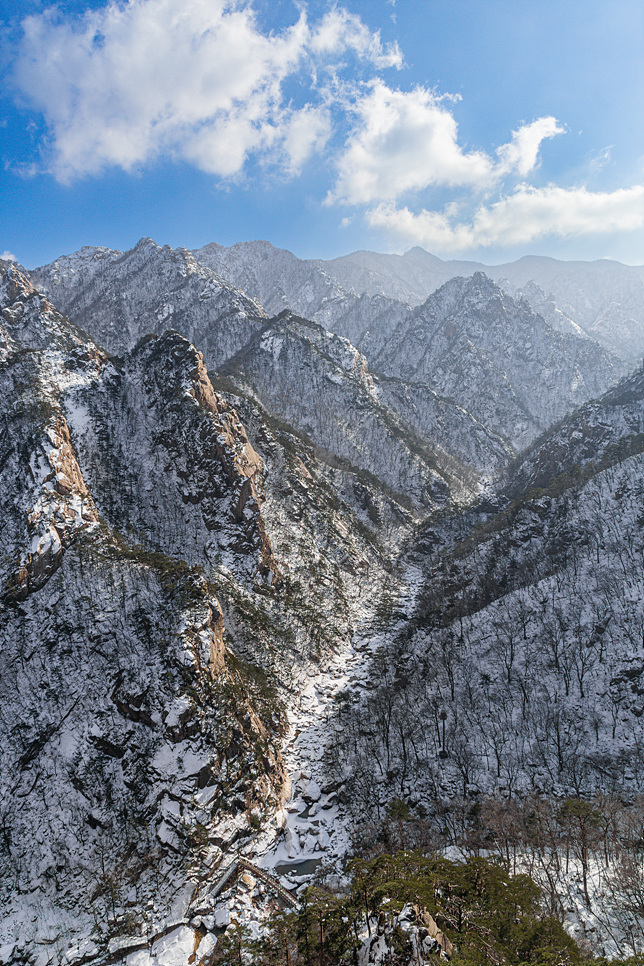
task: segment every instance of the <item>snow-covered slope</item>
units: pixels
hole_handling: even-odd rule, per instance
[[[357,716],[358,728],[369,735],[368,752],[396,794],[402,792],[411,803],[422,800],[424,788],[439,797],[477,792],[588,796],[602,791],[620,794],[641,789],[642,639],[644,589],[640,562],[643,545],[641,522],[644,514],[644,381],[640,372],[595,403],[586,405],[538,444],[518,466],[504,490],[457,516],[447,517],[428,526],[415,547],[428,577],[417,611],[378,657],[372,674],[383,683],[367,697]],[[443,743],[439,715],[446,712],[446,755],[438,755]],[[364,757],[351,772],[362,782]],[[341,745],[354,739],[345,721]],[[387,733],[382,730],[386,701]],[[339,768],[345,759],[338,748]]]
[[[128,895],[156,896],[154,908],[139,907],[140,922],[167,919],[177,894],[186,888],[201,824],[242,816],[251,802],[278,801],[287,788],[271,711],[254,701],[223,639],[224,621],[218,600],[205,578],[181,559],[166,534],[180,525],[167,504],[182,503],[175,469],[190,455],[191,440],[178,437],[172,456],[158,438],[145,455],[139,444],[147,434],[128,399],[120,398],[119,415],[139,441],[137,453],[151,473],[140,482],[150,491],[155,467],[165,463],[165,527],[129,529],[126,493],[117,512],[101,486],[92,494],[93,451],[82,442],[119,423],[105,414],[102,427],[92,418],[92,402],[118,392],[124,377],[92,342],[84,339],[13,269],[2,277],[1,295],[7,347],[0,371],[2,407],[2,554],[0,571],[3,817],[3,950],[22,945],[33,962],[60,961],[75,932],[87,937],[98,928],[99,943],[107,941],[116,904],[122,907]],[[239,431],[198,400],[208,387],[197,366],[184,365],[174,385],[163,387],[164,410],[220,444],[211,457],[228,471],[233,502],[251,476],[241,462],[249,447]],[[248,542],[263,584],[275,566],[261,528],[251,480],[246,519],[229,523]],[[130,468],[124,452],[111,470],[115,491]],[[55,333],[55,348],[38,348],[47,331]],[[224,493],[218,511],[225,519],[229,494]],[[163,547],[152,548],[151,529]],[[166,364],[179,362],[166,350]],[[260,756],[256,742],[266,742]]]
[[[318,325],[286,312],[273,321],[221,370],[256,396],[266,408],[304,433],[328,459],[361,470],[382,483],[400,500],[417,508],[443,506],[452,498],[461,500],[470,496],[477,486],[474,474],[428,440],[417,437],[404,426],[393,410],[382,405],[378,389],[369,373],[366,359],[346,340],[332,334]]]
[[[592,338],[622,358],[631,362],[644,354],[644,268],[629,266],[608,259],[591,262],[566,262],[544,257],[527,256],[514,262],[491,266],[476,262],[456,260],[444,261],[416,246],[403,255],[361,251],[327,261],[298,259],[289,252],[276,249],[267,242],[248,242],[228,248],[212,245],[194,252],[196,258],[214,269],[233,284],[258,297],[272,314],[288,308],[348,338],[364,352],[369,347],[356,328],[349,329],[351,316],[369,311],[378,316],[377,297],[395,313],[394,303],[419,305],[451,278],[483,272],[502,286],[507,280],[513,294],[521,288],[535,310],[553,324],[548,303]]]
[[[332,274],[326,271],[322,262],[299,259],[288,251],[275,248],[267,241],[240,243],[229,248],[213,244],[192,252],[198,263],[209,267],[238,288],[258,299],[269,315],[277,315],[286,310],[319,323],[336,334],[348,339],[361,351],[372,357],[380,349],[395,327],[408,313],[408,303],[374,292],[364,293],[342,286]]]
[[[587,403],[535,441],[509,468],[505,492],[514,498],[527,492],[532,488],[552,486],[554,481],[578,481],[619,460],[641,452],[644,447],[644,369],[640,368],[622,380],[600,398]]]

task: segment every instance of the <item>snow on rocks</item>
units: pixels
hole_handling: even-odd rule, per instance
[[[132,952],[123,961],[126,966],[186,966],[195,951],[195,933],[188,925],[182,925],[154,942],[148,949]]]

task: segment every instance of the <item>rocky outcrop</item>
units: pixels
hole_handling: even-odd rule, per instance
[[[36,448],[30,455],[30,464],[39,467],[41,472],[40,488],[32,505],[25,508],[26,524],[26,539],[17,569],[8,574],[4,598],[5,603],[22,600],[42,587],[61,564],[63,555],[80,533],[98,521],[98,514],[93,500],[86,486],[73,449],[64,417],[60,415],[37,441]],[[43,463],[49,463],[49,473]],[[31,549],[27,550],[29,536]]]
[[[380,915],[375,929],[364,942],[358,953],[361,963],[367,966],[380,963],[395,956],[397,962],[421,966],[430,966],[431,962],[450,961],[456,950],[454,946],[425,908],[421,908],[415,904],[407,903],[400,912],[389,917],[384,912]]]
[[[28,345],[32,349],[70,349],[76,346],[80,346],[89,341],[87,334],[62,315],[41,292],[34,288],[26,272],[22,271],[13,263],[3,263],[5,267],[0,270],[0,315],[3,321],[0,337],[4,346],[5,360],[10,346]]]

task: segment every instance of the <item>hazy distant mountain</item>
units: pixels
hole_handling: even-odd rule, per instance
[[[456,401],[483,423],[518,449],[522,448],[544,429],[581,403],[607,389],[625,371],[622,363],[591,340],[557,332],[524,301],[515,301],[481,272],[469,278],[455,278],[445,284],[397,328],[372,365],[378,370],[412,383],[424,383],[440,394]]]
[[[287,307],[306,317],[313,318],[340,334],[347,335],[361,350],[365,349],[356,330],[347,331],[344,327],[348,312],[347,295],[388,299],[417,306],[449,279],[482,271],[496,281],[508,280],[514,292],[521,288],[529,299],[531,281],[544,293],[537,293],[533,308],[539,313],[545,298],[588,335],[623,358],[631,361],[644,354],[644,267],[633,267],[609,260],[589,262],[566,262],[542,256],[526,256],[514,262],[493,266],[473,261],[443,260],[416,246],[403,255],[361,251],[330,260],[302,260],[265,242],[249,242],[227,248],[211,245],[194,252],[195,257],[262,302],[270,313]]]
[[[625,371],[621,363],[601,349],[532,282],[522,291],[548,313],[555,329],[524,302],[516,302],[481,274],[472,279],[455,279],[418,309],[384,294],[346,292],[319,262],[304,261],[265,242],[249,242],[227,248],[213,244],[193,253],[159,246],[145,238],[127,253],[87,248],[30,273],[76,323],[85,327],[98,342],[113,352],[126,351],[143,335],[174,328],[197,344],[211,369],[220,369],[234,356],[242,370],[264,357],[246,349],[265,345],[262,334],[267,316],[289,304],[293,313],[319,322],[326,330],[324,346],[334,345],[329,330],[344,338],[369,360],[370,369],[385,376],[378,385],[378,399],[411,435],[487,476],[495,474],[510,456],[576,405],[606,390]],[[275,358],[274,371],[258,398],[280,417],[306,431],[309,402],[294,408],[292,400],[307,398],[326,413],[327,426],[344,410],[326,378],[314,392],[302,376],[304,369],[286,353]],[[444,263],[418,248],[403,256],[356,254],[361,273],[372,263],[381,273],[394,264],[396,285],[451,270],[456,263]],[[348,434],[356,453],[361,449],[358,410],[349,408]],[[347,459],[346,444],[337,449],[318,435],[316,443]],[[380,476],[370,460],[356,464]],[[387,473],[387,485],[399,492],[400,485]],[[309,342],[317,326],[307,329]],[[352,256],[339,262],[349,266]]]
[[[545,319],[552,328],[566,335],[573,335],[583,338],[591,338],[585,331],[559,308],[553,295],[547,295],[542,288],[533,281],[529,281],[522,287],[514,285],[507,278],[497,279],[497,283],[502,290],[516,299],[525,299],[534,311]]]
[[[207,266],[238,288],[258,299],[268,315],[276,315],[286,309],[302,317],[318,322],[328,329],[348,339],[359,349],[372,355],[380,349],[397,323],[408,313],[408,300],[374,290],[354,291],[342,284],[320,261],[299,259],[288,251],[276,248],[264,241],[240,243],[228,248],[213,243],[192,253],[199,264]]]

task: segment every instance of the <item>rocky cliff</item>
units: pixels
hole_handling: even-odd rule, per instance
[[[202,875],[210,874],[233,843],[255,833],[290,792],[279,746],[288,721],[283,698],[296,679],[350,634],[357,599],[381,578],[386,561],[350,509],[341,506],[329,483],[284,446],[256,410],[251,442],[232,401],[214,390],[199,352],[177,332],[145,339],[120,359],[113,359],[50,305],[15,267],[8,267],[1,278],[2,340],[0,383],[2,553],[0,559],[0,624],[1,650],[3,919],[0,944],[12,962],[59,963],[74,944],[92,957],[107,950],[112,936],[157,930],[184,913]]]

